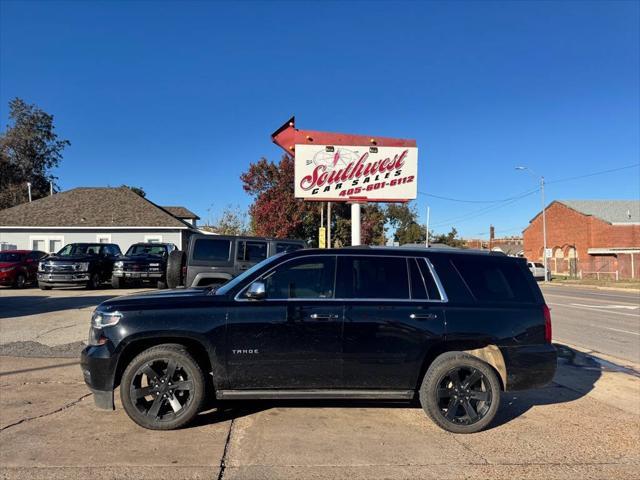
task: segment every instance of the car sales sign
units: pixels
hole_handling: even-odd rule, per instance
[[[295,197],[307,200],[328,201],[360,201],[385,202],[406,201],[417,198],[417,170],[418,148],[412,147],[357,146],[295,144]]]

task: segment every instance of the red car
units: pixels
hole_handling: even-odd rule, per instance
[[[13,286],[18,288],[22,288],[28,284],[36,282],[38,265],[40,259],[48,254],[42,251],[20,250],[8,250],[6,251],[0,251],[0,285]]]

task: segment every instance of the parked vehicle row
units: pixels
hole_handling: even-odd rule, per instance
[[[409,401],[417,397],[428,416],[441,428],[456,433],[472,433],[489,426],[498,411],[501,392],[539,387],[551,381],[556,368],[556,351],[551,342],[551,317],[540,290],[523,260],[491,252],[480,253],[455,249],[358,248],[301,250],[268,257],[218,288],[192,288],[111,299],[98,306],[92,315],[89,342],[81,357],[81,370],[99,408],[114,409],[114,391],[119,385],[122,405],[131,419],[145,428],[164,430],[178,428],[190,422],[211,401],[254,399],[317,399],[348,398]]]
[[[304,248],[304,242],[296,240],[286,240],[257,237],[245,237],[209,235],[193,235],[190,240],[187,251],[183,252],[171,243],[156,243],[142,242],[131,245],[124,255],[116,243],[76,243],[68,244],[56,253],[48,255],[44,252],[20,250],[0,252],[0,285],[8,285],[20,288],[37,283],[41,289],[46,290],[60,286],[79,286],[94,289],[109,283],[115,288],[123,288],[140,283],[155,286],[160,289],[184,286],[220,286],[248,268],[275,254]]]

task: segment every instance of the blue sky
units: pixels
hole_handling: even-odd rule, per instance
[[[7,125],[7,100],[17,96],[54,114],[58,133],[72,142],[57,173],[62,188],[129,184],[143,187],[155,203],[187,206],[204,217],[216,217],[226,204],[250,205],[238,179],[249,163],[263,156],[277,160],[281,151],[270,142],[270,133],[295,113],[298,128],[414,138],[420,147],[419,190],[429,194],[476,201],[505,199],[535,188],[535,179],[513,168],[525,164],[551,181],[638,163],[640,156],[640,4],[636,2],[313,2],[24,2],[0,2],[0,121]],[[499,235],[517,234],[540,208],[540,197],[536,194],[506,203],[461,203],[419,195],[417,205],[421,214],[429,203],[434,230],[445,231],[454,225],[466,237],[486,236],[491,222]],[[640,198],[640,169],[631,169],[548,185],[546,198]]]

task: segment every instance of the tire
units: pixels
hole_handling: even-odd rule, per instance
[[[125,369],[120,386],[120,393],[123,406],[129,417],[140,426],[153,430],[172,430],[185,426],[197,416],[204,401],[206,388],[204,375],[198,364],[183,346],[174,344],[165,344],[147,349],[134,358]],[[169,362],[175,362],[174,373],[169,375]],[[191,387],[187,389],[175,388],[178,384]],[[138,396],[143,392],[148,394],[143,397]]]
[[[90,275],[90,279],[86,285],[87,290],[88,289],[98,289],[100,286],[100,278],[99,273],[95,272]]]
[[[15,280],[14,285],[15,288],[21,289],[25,287],[27,283],[27,279],[24,273],[18,273]]]
[[[179,286],[183,285],[182,270],[185,260],[185,255],[183,251],[175,250],[170,253],[167,261],[166,282],[169,288],[176,288]]]
[[[160,289],[167,289],[168,287],[166,282],[161,280],[160,279],[157,283],[157,288]]]
[[[427,371],[420,388],[419,396],[421,404],[426,413],[436,425],[445,430],[454,433],[476,433],[487,427],[495,417],[499,407],[501,386],[497,374],[491,366],[475,357],[462,352],[447,352],[436,358]],[[466,384],[471,378],[471,385]]]
[[[125,284],[124,279],[120,277],[112,277],[111,282],[113,288],[115,289],[119,289],[124,288]]]
[[[38,283],[39,288],[42,290],[51,290],[52,288],[51,286],[43,283]]]

